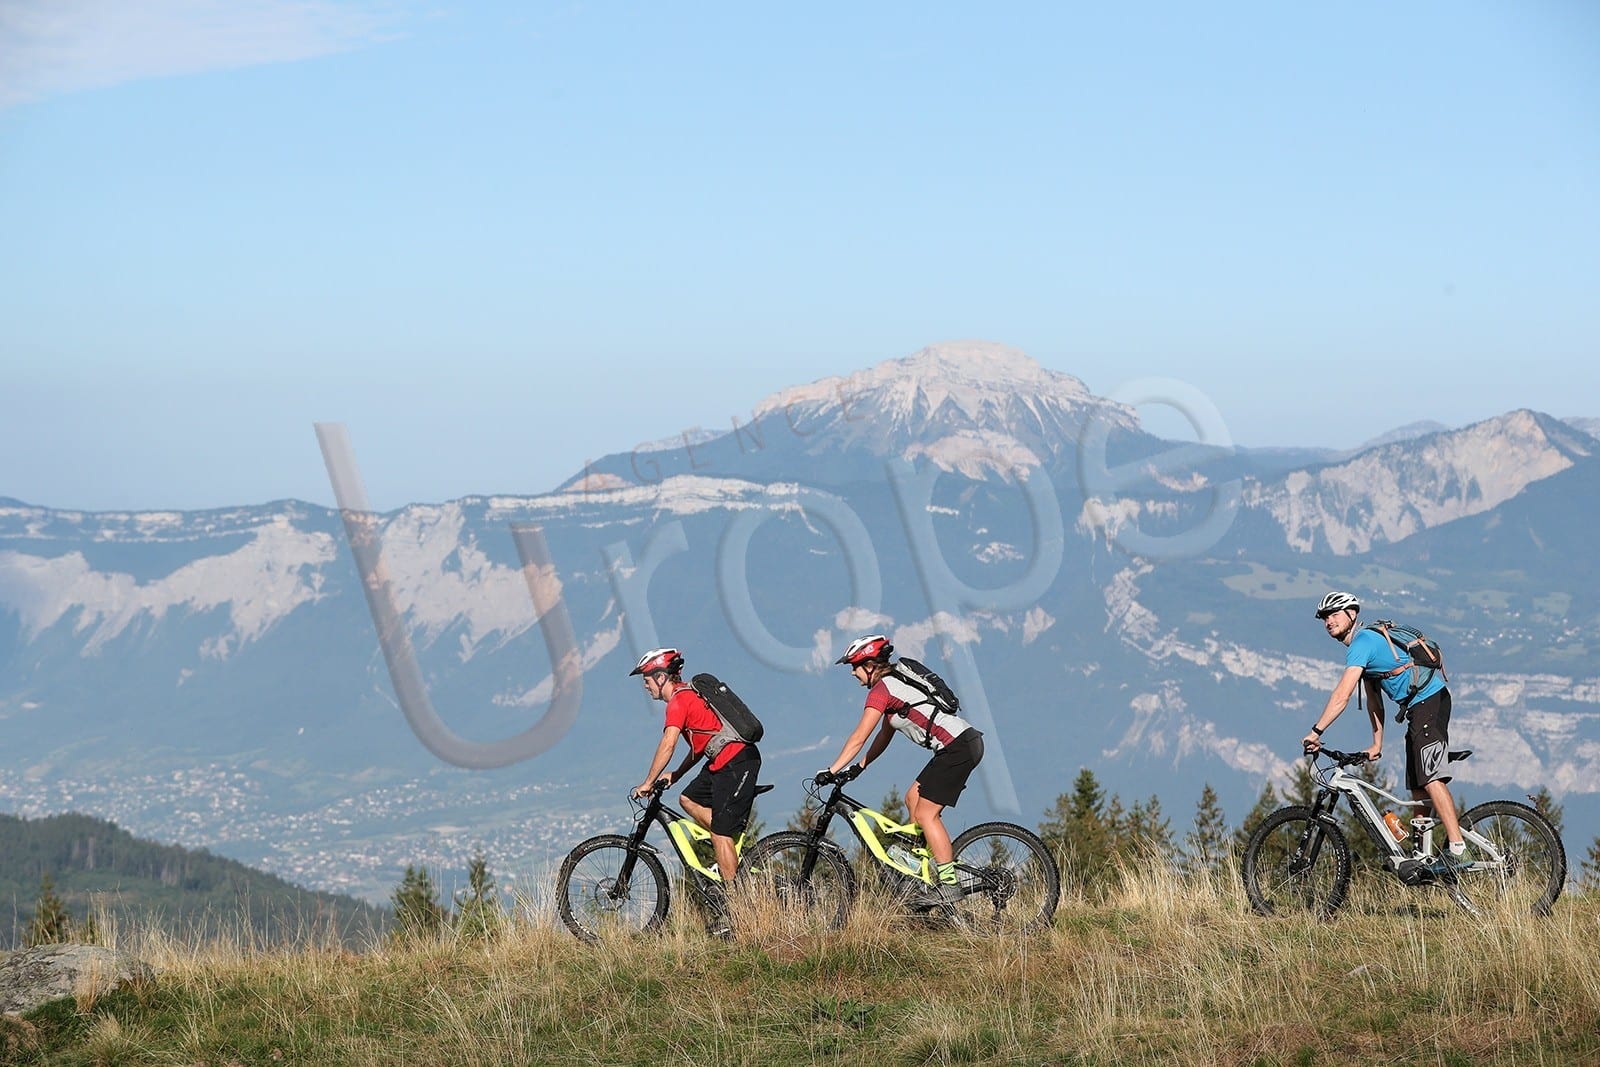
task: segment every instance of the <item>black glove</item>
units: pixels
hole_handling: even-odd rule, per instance
[[[840,777],[827,768],[819,771],[812,777],[817,785],[831,785]]]

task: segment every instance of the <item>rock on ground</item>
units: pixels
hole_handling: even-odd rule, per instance
[[[97,946],[74,944],[50,944],[11,954],[0,961],[0,1013],[24,1014],[49,1001],[78,994],[104,995],[126,984],[152,980],[155,974],[148,964],[122,952]]]

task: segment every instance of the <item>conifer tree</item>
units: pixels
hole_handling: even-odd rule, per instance
[[[1267,816],[1283,805],[1270,780],[1264,786],[1255,804],[1240,825],[1233,838],[1235,854],[1241,855],[1255,830]]]
[[[1288,787],[1284,794],[1284,803],[1309,807],[1313,802],[1318,787],[1311,773],[1311,765],[1309,760],[1298,760],[1293,765]]]
[[[1083,890],[1094,888],[1103,883],[1110,859],[1110,842],[1106,818],[1105,794],[1093,772],[1086,767],[1077,774],[1072,793],[1059,795],[1039,826],[1039,834],[1060,865],[1064,884]]]
[[[1175,846],[1170,821],[1164,816],[1158,796],[1153,794],[1141,803],[1136,802],[1130,811],[1127,823],[1127,832],[1132,842],[1134,859],[1154,858],[1163,863],[1169,863]]]
[[[1184,839],[1184,872],[1192,877],[1209,876],[1214,877],[1220,874],[1230,847],[1226,818],[1215,790],[1207,782],[1196,806],[1193,827]]]
[[[42,876],[40,892],[33,916],[26,931],[25,946],[31,948],[39,945],[64,943],[72,940],[74,924],[65,904],[56,892],[51,874],[47,872]]]
[[[425,866],[417,867],[408,864],[401,882],[392,895],[396,926],[395,933],[402,937],[419,937],[436,935],[443,927],[447,916],[438,899],[438,892]]]
[[[467,888],[458,892],[455,897],[456,915],[456,929],[460,936],[469,940],[480,940],[494,937],[503,929],[505,916],[492,874],[488,870],[486,859],[480,851],[469,863]]]
[[[1585,890],[1590,891],[1600,890],[1600,836],[1597,836],[1591,844],[1583,861],[1581,869],[1582,873],[1581,882]]]
[[[1128,819],[1119,795],[1113,793],[1107,802],[1101,819],[1106,838],[1106,850],[1108,862],[1120,856],[1131,844],[1128,832]]]
[[[896,785],[892,785],[884,797],[879,809],[884,815],[898,822],[905,823],[911,821],[903,796]]]
[[[1549,821],[1556,831],[1557,835],[1561,836],[1564,831],[1564,807],[1555,801],[1548,788],[1541,786],[1537,791],[1530,795],[1532,806]]]

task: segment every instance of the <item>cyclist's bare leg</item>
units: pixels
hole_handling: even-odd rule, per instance
[[[712,834],[712,841],[718,868],[723,880],[724,885],[731,885],[737,868],[737,858],[733,838],[722,835]],[[712,812],[709,807],[698,803],[686,797],[679,797],[684,812],[706,829],[711,829]]]
[[[692,818],[704,828],[710,829],[711,825],[712,813],[709,806],[702,805],[686,797],[679,797],[684,812]]]
[[[911,819],[922,828],[934,864],[945,864],[953,861],[953,849],[950,837],[942,822],[941,813],[944,806],[924,799],[921,795],[919,783],[914,783],[904,796]]]
[[[1446,782],[1437,780],[1425,784],[1424,790],[1412,790],[1413,799],[1429,801],[1435,816],[1444,827],[1448,841],[1453,842],[1463,840],[1456,808]]]
[[[728,836],[713,834],[712,839],[718,868],[725,888],[731,886],[737,870],[737,857],[733,838]]]

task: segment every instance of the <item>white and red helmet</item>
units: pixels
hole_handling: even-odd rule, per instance
[[[657,648],[644,653],[629,675],[648,675],[660,672],[679,674],[684,666],[684,658],[676,648]]]
[[[866,662],[877,660],[887,661],[894,651],[893,647],[888,638],[882,634],[864,636],[852,641],[836,662],[854,667]]]

